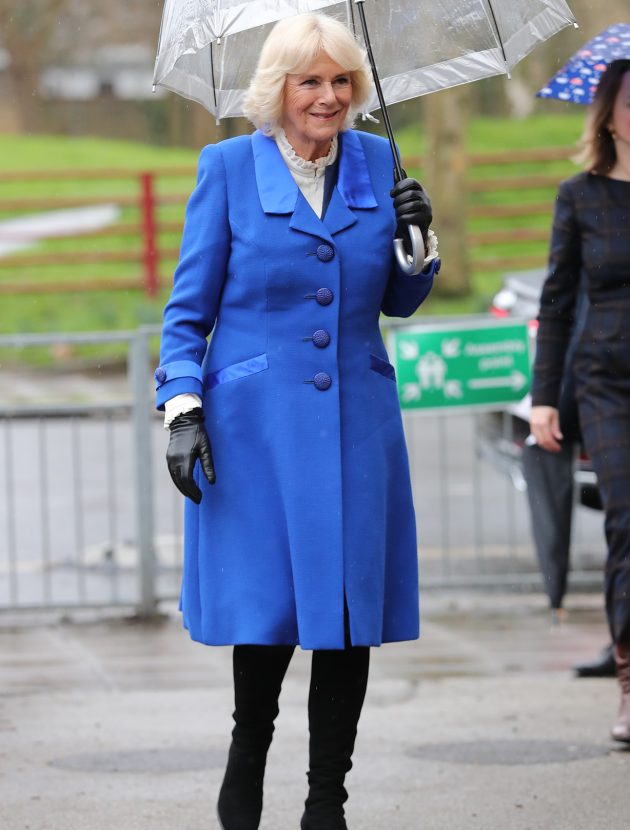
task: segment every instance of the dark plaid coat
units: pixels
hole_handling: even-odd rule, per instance
[[[580,281],[584,279],[590,303],[583,330],[577,342],[574,364],[574,375],[584,444],[593,462],[606,515],[606,532],[609,550],[606,571],[606,594],[609,623],[615,641],[630,642],[630,183],[588,173],[582,173],[562,183],[559,190],[553,226],[548,276],[542,292],[532,397],[534,405],[558,406],[564,360],[571,336]]]
[[[533,404],[557,406],[565,356],[571,336],[581,277],[585,280],[586,291],[592,308],[612,305],[630,308],[630,183],[588,173],[580,173],[559,185],[551,239],[548,276],[542,291],[532,394]]]

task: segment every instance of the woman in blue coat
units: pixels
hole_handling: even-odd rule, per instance
[[[394,375],[379,330],[379,314],[410,316],[427,296],[439,265],[428,197],[415,180],[405,179],[392,190],[392,161],[387,141],[349,128],[371,89],[364,54],[343,24],[322,15],[300,15],[277,24],[266,42],[245,103],[257,132],[206,147],[201,155],[197,185],[189,201],[179,263],[164,317],[160,366],[156,371],[158,408],[165,409],[170,438],[167,459],[172,478],[185,496],[185,550],[181,608],[191,638],[207,644],[234,646],[235,728],[217,811],[223,830],[256,830],[262,807],[262,781],[282,681],[295,646],[314,651],[309,709],[310,745],[309,791],[301,830],[344,830],[345,774],[349,768],[367,681],[370,646],[419,636],[416,534],[408,465]],[[407,224],[419,225],[428,243],[424,270],[417,276],[405,276],[394,263],[392,239]]]

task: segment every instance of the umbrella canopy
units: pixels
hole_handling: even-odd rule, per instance
[[[365,13],[372,35],[372,46],[386,105],[432,92],[498,74],[506,74],[539,43],[575,21],[567,3],[560,0],[364,0]],[[363,44],[355,0],[166,0],[155,67],[154,84],[162,86],[200,103],[218,118],[242,115],[243,96],[253,74],[264,41],[274,23],[285,17],[306,12],[320,11],[344,21]],[[375,93],[365,108],[369,112],[381,106]]]
[[[527,483],[527,495],[530,507],[531,524],[539,566],[551,609],[562,609],[568,581],[573,500],[573,483],[574,461],[572,444],[565,444],[559,453],[551,453],[537,446],[524,446],[522,453],[523,472]]]
[[[538,93],[538,97],[551,98],[582,104],[591,104],[600,78],[610,62],[617,59],[630,59],[630,24],[620,23],[609,27],[588,42],[570,58],[568,62],[562,67]]]

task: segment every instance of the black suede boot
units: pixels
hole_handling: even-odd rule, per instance
[[[267,755],[274,729],[274,721],[278,713],[278,700],[283,679],[293,653],[293,647],[275,646],[235,646],[233,655],[235,706],[233,717],[235,722],[226,770],[219,795],[217,809],[221,830],[257,830],[261,818],[263,799],[263,782]]]
[[[308,781],[309,792],[301,822],[301,830],[347,830],[343,806],[348,797],[344,784],[346,774],[351,768],[358,723],[366,691],[369,666],[369,648],[349,648],[337,651],[317,651],[313,652],[311,682],[309,697],[309,728],[310,732]]]

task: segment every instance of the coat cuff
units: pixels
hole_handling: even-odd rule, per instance
[[[195,361],[176,361],[162,365],[156,369],[154,375],[156,382],[156,405],[159,410],[163,410],[165,402],[176,395],[188,393],[197,395],[201,397],[203,393],[201,368]]]

